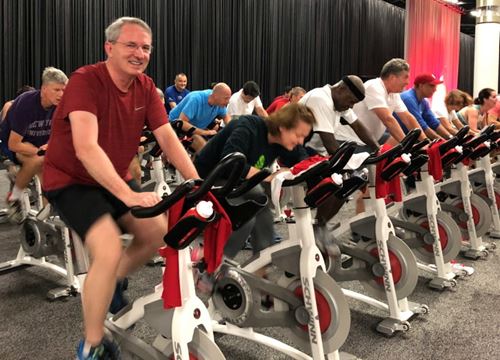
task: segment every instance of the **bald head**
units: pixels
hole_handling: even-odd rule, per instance
[[[221,82],[222,83],[218,83],[213,87],[213,91],[210,97],[209,102],[211,105],[215,105],[221,107],[225,107],[228,105],[230,98],[232,94],[231,88],[226,84]]]

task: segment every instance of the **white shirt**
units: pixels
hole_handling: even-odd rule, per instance
[[[438,119],[441,118],[446,118],[453,126],[452,122],[453,120],[458,119],[455,110],[453,110],[450,112],[447,111],[446,107],[438,106],[435,107],[433,106],[432,110],[435,115]]]
[[[381,78],[375,78],[364,83],[365,91],[365,99],[354,105],[353,109],[360,121],[373,136],[377,141],[381,138],[386,130],[386,127],[376,114],[371,110],[378,108],[387,108],[391,113],[395,112],[398,113],[407,111],[407,107],[402,101],[399,93],[388,93],[386,88]],[[338,140],[345,141],[354,141],[361,145],[365,145],[350,127],[345,126],[338,129],[335,136]]]
[[[243,89],[241,89],[232,95],[229,102],[227,109],[227,114],[231,116],[236,115],[249,115],[253,113],[255,107],[263,107],[260,97],[259,95],[251,101],[246,103],[241,96],[243,92]]]
[[[336,111],[334,105],[331,93],[331,86],[328,84],[320,88],[316,88],[306,93],[299,103],[307,106],[313,113],[316,119],[316,123],[313,128],[314,133],[311,139],[306,145],[314,149],[320,154],[325,156],[328,155],[327,151],[324,146],[320,137],[317,132],[336,134],[337,127],[349,127],[349,125],[340,125],[340,118],[343,117],[350,125],[357,120],[356,114],[351,109],[341,112]]]

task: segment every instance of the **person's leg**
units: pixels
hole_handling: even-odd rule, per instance
[[[19,154],[17,152],[16,156],[18,160],[22,165],[16,175],[15,187],[22,191],[27,187],[31,180],[34,176],[41,173],[43,162],[44,157],[35,155],[36,156],[30,156]]]
[[[267,206],[257,214],[255,218],[255,225],[252,230],[251,234],[250,241],[252,245],[252,249],[254,254],[272,245],[273,243],[273,239],[274,221],[272,213],[269,207]]]
[[[224,255],[229,258],[234,258],[238,252],[242,250],[244,246],[245,242],[248,238],[254,227],[256,222],[254,217],[241,227],[232,233],[226,243],[224,250]]]
[[[344,204],[346,200],[339,199],[334,195],[332,194],[320,204],[317,208],[317,212],[316,217],[318,221],[318,225],[324,225],[338,213],[340,209]]]
[[[207,141],[201,136],[199,135],[193,135],[192,137],[193,141],[191,145],[192,150],[193,149],[196,154],[200,152],[203,147],[205,146]]]
[[[122,279],[128,274],[147,262],[157,252],[160,247],[165,246],[163,239],[164,235],[168,232],[168,223],[167,216],[163,214],[153,218],[148,218],[142,219],[136,218],[128,212],[118,220],[119,223],[127,233],[133,234],[134,238],[130,246],[126,249],[120,262],[117,274],[118,279]]]
[[[85,280],[82,296],[82,300],[85,334],[85,341],[92,346],[96,346],[100,344],[104,334],[104,322],[111,300],[115,287],[117,270],[122,254],[122,247],[119,229],[110,215],[104,215],[95,222],[89,229],[85,237],[85,244],[89,250],[92,261]]]

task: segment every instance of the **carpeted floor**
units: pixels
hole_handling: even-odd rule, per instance
[[[472,277],[460,280],[455,291],[438,292],[427,288],[428,274],[422,274],[415,293],[410,297],[411,301],[428,304],[431,313],[413,319],[410,332],[390,338],[384,337],[374,331],[374,327],[383,318],[383,313],[353,300],[349,300],[352,321],[350,335],[341,350],[363,359],[397,360],[402,359],[420,360],[451,359],[455,360],[496,359],[500,358],[500,263],[499,251],[489,256],[488,260],[474,262],[461,259],[465,263],[474,265],[476,272]],[[45,296],[49,290],[59,285],[59,277],[40,269],[31,267],[0,274],[0,360],[46,359],[51,360],[74,359],[75,347],[81,337],[82,325],[80,297],[75,297],[49,302]],[[270,349],[233,336],[216,336],[217,342],[228,359],[288,359],[283,355]],[[145,267],[130,278],[129,294],[132,299],[147,293],[160,281],[161,272],[159,268]],[[0,262],[12,259],[17,254],[19,229],[3,223],[0,227]],[[267,328],[264,333],[290,343],[286,331],[278,328]],[[136,334],[147,339],[152,337],[152,330],[142,323],[135,330]],[[0,194],[6,194],[5,176],[0,172]],[[339,216],[340,220],[349,218],[352,214],[352,207],[348,207]],[[349,288],[355,290],[362,289],[358,284],[348,284]],[[280,225],[278,231],[285,235],[287,231],[285,225]],[[250,255],[247,250],[241,257]]]

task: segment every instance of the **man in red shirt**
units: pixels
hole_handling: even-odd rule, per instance
[[[53,116],[52,129],[44,166],[44,188],[50,201],[67,224],[81,236],[90,252],[92,261],[84,286],[82,299],[85,331],[85,339],[79,343],[77,359],[119,358],[119,350],[115,344],[104,336],[104,322],[108,308],[113,312],[124,306],[121,295],[121,279],[147,261],[163,243],[162,239],[167,230],[167,217],[162,215],[155,218],[141,219],[134,218],[128,210],[133,206],[153,206],[161,200],[154,192],[140,192],[138,185],[132,179],[127,169],[136,151],[144,124],[152,131],[163,151],[186,179],[198,178],[198,174],[168,121],[166,111],[156,91],[156,87],[151,78],[143,74],[149,62],[152,49],[152,31],[146,23],[137,18],[123,17],[112,23],[106,30],[105,50],[107,57],[106,61],[80,68],[72,74],[61,102]],[[134,235],[134,242],[122,253],[122,244],[120,238],[120,227]]]

